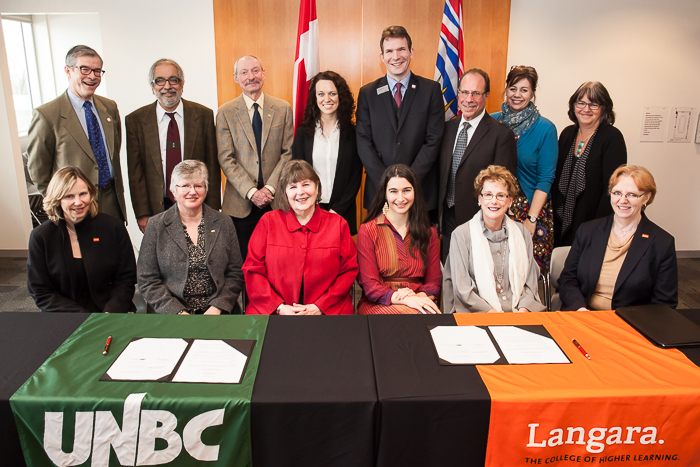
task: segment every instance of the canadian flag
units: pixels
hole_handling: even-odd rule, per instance
[[[301,0],[300,6],[298,30],[294,68],[293,91],[294,126],[295,130],[303,121],[305,107],[309,90],[309,82],[319,71],[318,36],[318,25],[315,0]]]

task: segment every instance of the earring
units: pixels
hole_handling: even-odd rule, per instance
[[[385,216],[388,213],[389,209],[388,201],[387,203],[385,200],[385,203],[382,209],[382,212]]]
[[[481,206],[480,201],[477,202],[477,203],[479,207]]]

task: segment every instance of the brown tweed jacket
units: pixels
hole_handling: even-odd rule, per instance
[[[158,214],[164,210],[163,199],[165,178],[163,172],[158,123],[156,117],[156,101],[135,111],[125,117],[128,172],[132,204],[136,218]],[[213,111],[207,107],[183,99],[184,129],[184,160],[193,159],[202,161],[207,167],[209,174],[209,188],[205,202],[216,211],[221,208],[221,175],[217,157],[216,134],[214,123]]]
[[[66,166],[76,166],[83,171],[93,184],[97,185],[99,178],[98,166],[87,136],[70,101],[66,91],[54,100],[36,108],[29,128],[28,159],[28,172],[41,194],[45,195],[49,183],[53,175],[57,170]],[[94,94],[93,101],[104,130],[105,138],[114,173],[114,187],[122,213],[123,219],[126,219],[123,183],[120,164],[121,132],[121,122],[116,102]]]
[[[226,182],[222,212],[237,218],[245,218],[251,212],[252,202],[245,197],[249,190],[257,186],[258,166],[257,150],[252,126],[244,100],[242,95],[220,107],[217,114],[216,127],[218,150],[218,160],[226,178]],[[291,106],[285,101],[265,94],[264,100],[261,156],[264,184],[276,187],[283,165],[291,158],[291,150],[293,139],[293,116]]]

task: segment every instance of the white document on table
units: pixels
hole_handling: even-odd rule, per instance
[[[206,340],[196,339],[193,343],[171,382],[214,383],[239,383],[241,379],[248,357],[222,340]]]
[[[489,329],[509,364],[540,364],[571,363],[566,356],[556,343],[553,338],[547,337],[513,326],[489,326]]]
[[[129,343],[106,373],[112,380],[135,381],[156,381],[171,374],[189,344],[184,339],[176,338],[142,338]]]
[[[499,359],[499,355],[486,330],[475,326],[438,326],[430,330],[439,358],[453,364],[491,364],[495,362]]]

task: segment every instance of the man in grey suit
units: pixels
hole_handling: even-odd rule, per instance
[[[70,49],[66,57],[64,69],[69,81],[68,90],[56,99],[35,109],[29,130],[28,157],[28,172],[43,196],[54,173],[64,166],[75,166],[81,169],[97,188],[97,200],[100,211],[125,220],[126,214],[120,165],[121,123],[116,102],[94,94],[104,73],[102,58],[91,48],[81,44]]]
[[[213,111],[205,106],[181,99],[185,81],[183,69],[174,61],[169,59],[160,59],[153,64],[149,72],[149,82],[157,101],[133,112],[125,117],[128,171],[133,209],[140,229],[144,232],[149,218],[172,206],[174,199],[169,187],[172,170],[181,160],[198,159],[206,165],[209,175],[209,188],[205,203],[217,211],[221,206],[221,179],[218,159]]]
[[[517,165],[517,149],[514,133],[506,126],[492,118],[484,109],[490,93],[490,80],[487,73],[479,69],[470,69],[460,77],[458,89],[458,106],[463,116],[451,120],[446,124],[440,155],[440,189],[439,198],[442,240],[442,261],[446,261],[449,252],[451,236],[456,227],[470,220],[480,210],[474,192],[474,181],[480,171],[491,165],[505,166],[515,176]]]
[[[438,83],[410,72],[410,63],[413,56],[412,40],[403,26],[390,26],[384,30],[380,39],[381,57],[388,74],[361,88],[358,95],[356,118],[357,122],[356,129],[358,152],[366,172],[364,204],[366,208],[370,205],[382,174],[387,167],[397,163],[408,165],[413,169],[421,182],[428,211],[436,210],[438,193],[438,167],[437,163],[443,131],[445,115],[442,94]],[[431,216],[436,221],[436,211]]]
[[[291,148],[293,140],[293,116],[291,107],[286,101],[264,94],[262,90],[265,77],[265,71],[259,59],[252,56],[244,56],[238,59],[234,67],[234,78],[242,90],[242,95],[221,106],[218,111],[216,123],[219,162],[226,178],[222,211],[232,217],[237,232],[242,258],[246,259],[249,240],[260,218],[269,210],[275,195],[275,187],[284,164],[291,159]],[[285,192],[277,195],[285,197]]]

